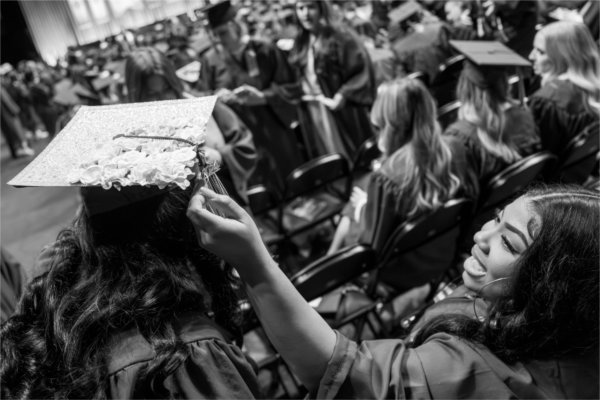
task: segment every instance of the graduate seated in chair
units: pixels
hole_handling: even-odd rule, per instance
[[[464,146],[452,137],[443,137],[436,119],[436,109],[434,101],[424,85],[417,79],[404,78],[381,85],[371,115],[372,124],[378,128],[378,145],[383,155],[380,168],[372,173],[366,190],[354,187],[350,203],[340,223],[328,252],[330,254],[347,245],[358,242],[370,245],[377,250],[381,250],[392,231],[402,223],[431,211],[453,198],[464,196],[473,198],[476,194],[476,184],[469,171]]]

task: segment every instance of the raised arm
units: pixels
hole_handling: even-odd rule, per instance
[[[201,245],[208,250],[219,256],[234,266],[245,283],[248,296],[271,342],[306,387],[310,390],[316,389],[331,357],[336,343],[336,337],[334,332],[316,311],[312,309],[284,274],[268,252],[262,241],[257,227],[249,215],[239,206],[227,196],[217,194],[204,187],[200,187],[190,201],[188,212],[188,216],[195,226],[197,236]],[[204,206],[208,203],[226,217],[220,217],[208,211]]]

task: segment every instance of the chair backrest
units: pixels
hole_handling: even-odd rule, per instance
[[[564,183],[577,183],[582,184],[588,178],[596,164],[596,160],[600,147],[600,140],[599,135],[600,125],[599,121],[595,121],[568,142],[564,152],[559,157],[558,166],[555,174],[553,178]]]
[[[355,245],[344,248],[333,254],[322,258],[313,262],[294,275],[290,280],[308,302],[331,291],[373,269],[376,264],[376,256],[375,252],[372,248],[361,245]]]
[[[276,210],[279,204],[279,201],[277,197],[273,192],[268,190],[265,185],[259,184],[260,185],[255,185],[247,189],[248,204],[252,213],[256,216],[261,215],[271,210]]]
[[[424,72],[420,71],[416,71],[407,75],[406,78],[414,79],[418,79],[419,80],[427,87],[429,84],[429,79],[428,75]]]
[[[438,121],[442,129],[444,129],[457,120],[458,116],[458,112],[461,105],[461,101],[456,100],[444,105],[438,109]]]
[[[348,183],[346,186],[344,196],[349,196],[350,185],[349,162],[343,155],[335,153],[318,157],[303,164],[290,172],[286,179],[283,198],[285,202],[316,190],[341,179],[347,179]]]
[[[465,227],[470,220],[473,209],[473,203],[470,199],[452,199],[436,210],[426,215],[404,223],[392,233],[378,256],[378,268],[375,280],[371,281],[368,288],[368,293],[374,296],[378,282],[384,283],[386,286],[394,288],[394,292],[400,293],[434,280],[438,280],[443,274],[455,265],[458,253],[460,240]]]
[[[404,223],[395,230],[385,244],[380,255],[380,259],[384,264],[388,260],[400,254],[408,252],[423,245],[428,242],[453,229],[461,226],[469,217],[473,210],[473,202],[465,198],[452,199],[436,210],[426,215],[412,221],[408,221]]]
[[[431,85],[445,83],[449,79],[457,79],[460,74],[462,70],[463,62],[465,59],[465,55],[456,55],[449,58],[443,63],[439,67],[437,75]]]
[[[556,162],[556,156],[546,151],[542,151],[531,155],[520,160],[505,169],[490,179],[486,186],[482,189],[478,207],[480,212],[486,211],[501,206],[524,188],[531,183]]]
[[[352,174],[359,172],[366,172],[371,170],[371,163],[375,160],[381,156],[381,152],[378,147],[376,138],[370,138],[363,142],[357,151],[352,164]]]

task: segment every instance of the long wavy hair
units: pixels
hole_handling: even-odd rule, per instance
[[[544,26],[538,33],[544,42],[548,63],[549,70],[543,76],[542,84],[557,78],[566,78],[586,93],[588,104],[596,113],[600,112],[600,56],[598,48],[587,26],[581,23],[566,21],[559,21]]]
[[[174,372],[189,355],[189,350],[175,333],[174,324],[177,315],[189,312],[203,314],[234,334],[239,334],[238,309],[233,280],[216,257],[199,247],[193,228],[185,214],[192,190],[176,190],[101,214],[90,216],[85,208],[70,227],[59,233],[56,254],[48,271],[33,280],[27,288],[15,314],[1,328],[1,392],[3,398],[105,398],[108,381],[109,342],[115,333],[137,328],[157,354],[142,373],[137,390],[149,397],[165,398],[167,394],[162,385],[165,378]]]
[[[437,122],[436,104],[426,88],[418,79],[404,78],[382,84],[379,88],[377,97],[371,112],[372,123],[380,128],[380,141],[384,158],[394,157],[394,164],[404,166],[402,187],[414,201],[414,205],[407,215],[409,217],[427,210],[435,209],[456,194],[460,185],[460,180],[451,170],[451,150],[447,143],[442,139],[440,126]],[[389,174],[396,175],[397,171],[388,171]]]
[[[175,68],[171,61],[162,53],[157,49],[150,47],[142,47],[130,53],[126,59],[125,70],[125,80],[129,102],[139,102],[144,101],[143,96],[143,91],[147,79],[154,75],[158,75],[164,77],[170,87],[176,94],[178,98],[183,98],[183,93],[184,89],[181,81],[177,76],[175,72]]]
[[[328,1],[324,0],[301,0],[296,3],[309,3],[314,4],[318,11],[319,15],[317,36],[320,41],[319,46],[326,46],[328,42],[334,34],[343,29],[335,22],[334,12]],[[292,65],[302,69],[306,66],[307,60],[307,55],[311,33],[302,26],[295,13],[295,20],[298,27],[298,32],[295,39],[294,44],[290,53],[289,60]]]
[[[417,334],[413,345],[418,345],[437,332],[447,332],[485,345],[495,354],[506,362],[551,359],[597,353],[599,336],[599,272],[600,193],[573,186],[551,186],[532,189],[524,195],[532,212],[538,217],[533,242],[515,263],[513,275],[509,277],[506,295],[490,303],[488,317],[483,322],[464,316],[443,316],[433,319]]]
[[[504,106],[511,101],[508,95],[508,82],[506,77],[496,79],[485,89],[478,86],[467,77],[468,72],[464,69],[459,78],[457,86],[457,97],[461,104],[458,114],[458,118],[466,121],[476,126],[477,137],[484,149],[491,154],[501,158],[507,163],[512,163],[522,158],[515,145],[506,138],[504,130],[505,123]]]

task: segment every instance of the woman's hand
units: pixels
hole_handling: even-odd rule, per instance
[[[220,100],[227,104],[235,104],[239,103],[239,100],[235,94],[231,90],[224,88],[220,88],[215,94]]]
[[[360,188],[355,186],[352,191],[351,198],[350,196],[350,201],[354,209],[354,220],[359,223],[360,220],[360,216],[363,208],[367,202],[368,196],[366,192]]]
[[[267,104],[264,93],[252,86],[245,84],[235,89],[233,92],[235,94],[242,105],[251,106],[255,106]]]
[[[344,107],[345,103],[345,98],[339,93],[338,93],[333,97],[335,98],[328,98],[324,96],[318,96],[315,98],[331,110],[336,111]]]
[[[211,147],[204,146],[202,149],[203,152],[207,162],[211,163],[215,163],[218,165],[222,165],[222,157],[221,153],[217,150]]]
[[[190,201],[187,212],[187,216],[193,223],[200,245],[211,252],[225,260],[243,274],[244,270],[249,270],[256,266],[267,265],[273,261],[262,240],[256,224],[245,210],[229,197],[225,195],[220,195],[205,187],[201,183],[196,189]],[[214,210],[224,216],[218,216],[207,209],[209,204]]]

